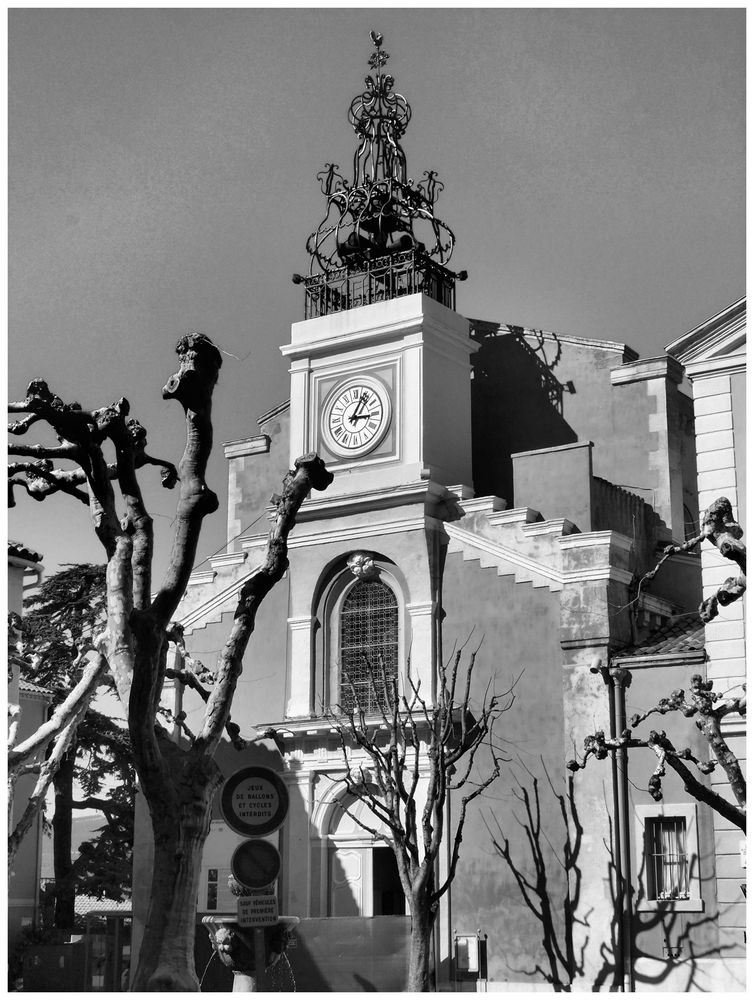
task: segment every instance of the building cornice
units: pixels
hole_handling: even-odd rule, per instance
[[[659,357],[637,360],[612,370],[610,376],[612,385],[620,385],[643,381],[665,378],[679,384],[683,378],[683,367],[675,358],[665,355]]]
[[[694,382],[723,375],[746,373],[746,354],[742,353],[710,358],[689,363],[686,367],[686,374],[690,381]]]
[[[693,650],[674,653],[661,653],[641,656],[637,655],[622,656],[618,653],[611,655],[611,664],[617,666],[624,666],[631,669],[650,669],[660,667],[666,667],[703,664],[707,658],[703,648],[699,650]]]
[[[238,458],[256,454],[269,453],[271,440],[268,435],[262,434],[247,438],[229,442],[223,444],[224,454],[226,459]]]
[[[686,368],[691,363],[715,356],[723,357],[734,352],[746,342],[746,297],[743,297],[708,319],[667,346],[666,351],[681,362]]]

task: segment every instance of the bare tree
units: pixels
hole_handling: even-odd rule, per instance
[[[746,713],[746,684],[742,685],[743,694],[730,697],[712,691],[713,682],[693,674],[688,695],[681,688],[659,699],[656,705],[644,712],[634,714],[627,729],[610,739],[601,730],[586,737],[584,743],[585,752],[581,761],[571,760],[567,766],[573,771],[585,767],[589,758],[605,759],[610,753],[622,752],[641,747],[651,749],[657,758],[657,764],[648,781],[648,790],[656,801],[662,800],[662,780],[669,767],[683,779],[685,789],[693,798],[705,803],[742,830],[746,829],[746,783],[740,763],[723,736],[721,724],[724,717],[734,713],[744,717]],[[722,496],[711,504],[703,514],[700,533],[682,545],[668,547],[654,569],[643,576],[639,584],[639,593],[645,584],[652,581],[666,560],[673,554],[688,551],[707,540],[716,546],[722,555],[739,566],[739,575],[725,580],[714,595],[701,603],[698,616],[707,624],[719,615],[719,609],[741,598],[746,590],[746,547],[741,526],[734,518],[730,501]],[[692,718],[708,744],[713,756],[705,760],[698,759],[688,746],[677,748],[664,731],[651,730],[645,738],[635,735],[634,730],[653,715],[664,715],[676,711],[687,718]],[[692,767],[702,775],[710,773],[719,765],[726,774],[735,802],[715,791],[696,776]]]
[[[163,398],[177,400],[185,410],[186,446],[178,468],[147,455],[144,428],[130,417],[126,399],[97,410],[85,411],[76,403],[67,405],[40,380],[31,382],[25,400],[8,404],[10,412],[28,414],[9,427],[18,436],[38,422],[48,425],[59,441],[54,446],[10,444],[9,454],[35,460],[10,466],[10,487],[22,486],[37,500],[62,491],[88,505],[94,529],[107,555],[107,622],[97,641],[98,655],[107,662],[127,717],[136,771],[150,813],[154,842],[154,859],[149,911],[132,991],[198,991],[194,964],[195,911],[203,848],[210,828],[211,804],[222,777],[213,759],[229,718],[232,700],[259,605],[287,569],[287,539],[300,506],[312,488],[324,489],[333,479],[316,454],[302,456],[284,480],[282,494],[274,498],[276,513],[263,564],[241,588],[230,635],[218,659],[200,730],[181,746],[171,740],[158,719],[172,618],[185,591],[195,559],[203,518],[218,508],[217,496],[208,488],[204,475],[212,446],[211,402],[222,361],[220,352],[205,335],[193,333],[178,342],[179,367],[163,388]],[[153,524],[143,500],[136,473],[144,465],[162,466],[164,486],[179,485],[172,549],[164,581],[152,594]],[[53,467],[61,459],[75,463],[73,470]],[[114,448],[115,463],[105,460],[104,446]],[[116,486],[123,506],[122,517],[116,508]]]
[[[703,515],[699,534],[681,545],[667,547],[655,568],[644,575],[639,584],[639,595],[645,584],[653,580],[665,561],[672,555],[693,550],[705,540],[714,545],[724,557],[734,562],[739,567],[739,574],[735,577],[729,577],[723,582],[714,595],[702,602],[699,608],[699,615],[705,623],[712,621],[719,615],[719,606],[726,606],[741,598],[746,590],[746,545],[742,542],[743,530],[739,523],[734,520],[731,503],[726,497],[720,497],[709,506]]]
[[[496,719],[513,704],[512,690],[501,697],[488,694],[475,712],[471,703],[471,681],[477,651],[471,654],[465,674],[459,672],[462,652],[458,651],[449,667],[439,666],[436,698],[429,704],[407,670],[408,693],[400,694],[397,677],[388,675],[382,656],[376,666],[364,657],[372,697],[367,699],[377,706],[377,715],[368,716],[364,700],[346,671],[345,676],[351,693],[351,707],[339,707],[327,714],[339,737],[346,769],[345,788],[368,807],[377,823],[374,827],[352,817],[363,829],[392,848],[411,919],[410,953],[407,992],[427,992],[430,987],[431,936],[439,902],[455,878],[468,806],[500,775],[500,763],[491,740]],[[441,884],[436,885],[436,864],[445,835],[446,804],[451,793],[462,791],[447,874]],[[472,774],[478,752],[484,745],[490,750],[491,770],[483,778]],[[361,750],[368,768],[353,768],[351,749]]]

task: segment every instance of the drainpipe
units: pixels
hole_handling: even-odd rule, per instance
[[[628,781],[628,755],[625,748],[621,748],[612,755],[611,767],[612,772],[613,810],[615,820],[614,833],[614,863],[616,875],[616,889],[620,902],[620,915],[616,953],[616,967],[622,970],[621,992],[633,992],[632,937],[631,847]],[[590,670],[600,674],[608,688],[610,739],[616,739],[626,728],[625,691],[631,684],[631,674],[626,668],[615,666],[603,667],[601,661]]]
[[[619,808],[616,816],[620,832],[619,844],[622,875],[622,885],[623,897],[622,904],[623,974],[624,992],[634,992],[633,971],[632,895],[631,876],[631,833],[628,776],[628,753],[626,747],[621,747],[615,754],[615,775]],[[632,677],[630,671],[621,666],[611,666],[610,673],[613,688],[612,693],[615,705],[614,719],[616,737],[627,729],[625,692],[631,683]]]

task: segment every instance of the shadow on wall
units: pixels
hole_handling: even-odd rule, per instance
[[[472,360],[473,378],[471,386],[472,421],[472,453],[473,485],[477,496],[497,495],[513,503],[513,470],[510,455],[518,452],[574,443],[578,436],[563,417],[563,393],[576,391],[572,383],[561,383],[554,373],[560,354],[560,345],[550,361],[527,340],[521,327],[508,326],[505,335],[484,337]]]
[[[578,861],[584,830],[575,807],[573,775],[568,777],[566,794],[558,793],[545,767],[545,776],[551,794],[557,802],[563,822],[562,839],[550,836],[542,830],[539,780],[527,770],[531,780],[528,787],[519,782],[516,797],[523,807],[523,817],[513,817],[524,834],[529,856],[515,856],[508,837],[496,816],[488,827],[495,850],[513,875],[523,902],[540,923],[545,961],[528,968],[511,968],[511,973],[550,983],[554,992],[571,992],[573,982],[583,977],[585,952],[592,930],[588,914],[579,914],[582,875]],[[716,915],[703,916],[675,911],[671,900],[649,913],[634,913],[628,946],[634,973],[634,989],[656,989],[672,978],[667,988],[681,992],[706,989],[700,977],[699,960],[722,956],[728,945],[718,945],[715,939]],[[609,853],[606,873],[613,913],[610,926],[599,947],[602,964],[591,984],[591,992],[619,989],[623,976],[619,938],[622,919],[622,898],[612,844],[605,845]],[[552,870],[565,873],[565,891],[561,895],[553,885]],[[637,972],[637,961],[648,958],[655,973]],[[646,951],[639,940],[639,935],[653,951]]]

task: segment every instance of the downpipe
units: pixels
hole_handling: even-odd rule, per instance
[[[618,992],[634,992],[634,981],[632,959],[632,901],[631,878],[631,844],[628,778],[628,755],[625,748],[621,748],[612,755],[611,767],[612,772],[613,810],[615,819],[614,836],[615,852],[616,890],[620,907],[616,962],[616,968],[621,970],[621,981],[616,986]],[[626,713],[625,692],[631,682],[631,674],[626,668],[614,666],[604,667],[600,661],[590,669],[594,672],[599,672],[608,688],[610,737],[615,740],[626,728]]]

